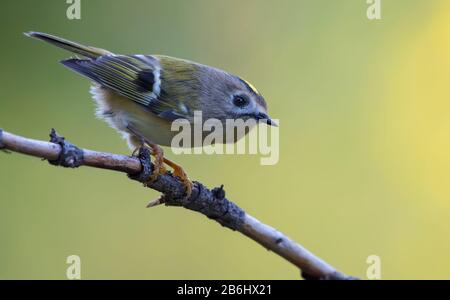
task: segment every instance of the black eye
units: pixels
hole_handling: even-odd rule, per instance
[[[249,102],[249,101],[246,97],[238,95],[235,95],[233,99],[233,104],[236,106],[241,108],[247,106]]]

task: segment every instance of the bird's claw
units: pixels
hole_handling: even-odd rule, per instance
[[[188,177],[187,174],[181,166],[170,160],[166,158],[165,157],[164,162],[173,169],[173,174],[174,176],[179,178],[183,184],[186,190],[185,191],[185,198],[189,198],[192,194],[193,184]]]
[[[166,173],[166,170],[164,166],[164,159],[162,150],[158,146],[154,147],[145,145],[140,146],[142,147],[138,147],[133,151],[132,156],[139,158],[143,167],[143,171],[147,168],[146,172],[141,172],[137,180],[144,183],[144,185],[148,186],[152,183],[161,175]],[[155,159],[152,166],[150,165],[151,159],[151,155],[155,155]]]
[[[178,168],[174,168],[173,173],[173,175],[179,178],[182,182],[186,189],[185,194],[187,195],[184,197],[188,198],[191,196],[193,187],[193,183],[191,182],[183,168],[180,166],[176,167]]]
[[[148,186],[152,184],[160,175],[167,173],[166,165],[170,166],[173,170],[173,175],[179,178],[183,184],[185,188],[185,197],[188,198],[192,194],[193,184],[189,179],[186,173],[182,167],[168,159],[164,157],[163,150],[158,146],[154,144],[150,145],[146,144],[142,146],[137,148],[133,151],[133,156],[137,157],[140,159],[143,170],[137,175],[130,176],[132,178],[144,183],[144,185]],[[153,163],[153,168],[151,167],[150,162],[150,155],[154,155],[155,159]]]

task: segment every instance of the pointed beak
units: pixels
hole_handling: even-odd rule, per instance
[[[270,126],[278,127],[278,124],[267,115],[268,114],[262,113],[260,113],[256,115],[256,120],[257,118],[258,122],[263,122]]]

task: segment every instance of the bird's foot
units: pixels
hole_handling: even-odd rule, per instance
[[[179,178],[182,182],[186,189],[185,193],[187,198],[192,194],[193,183],[189,179],[186,173],[182,167],[174,162],[164,157],[164,153],[162,148],[148,139],[140,132],[130,124],[126,127],[142,144],[142,146],[136,149],[133,153],[137,152],[141,153],[140,148],[148,146],[151,150],[151,154],[155,157],[153,173],[149,176],[149,180],[147,181],[149,184],[155,181],[159,175],[167,173],[167,171],[164,165],[165,164],[169,166],[173,169],[173,175]]]
[[[155,159],[153,163],[153,171],[150,177],[148,182],[151,183],[155,181],[159,175],[165,174],[167,171],[164,165],[164,153],[162,148],[155,144],[150,144],[149,146],[152,152],[151,152]]]
[[[185,187],[186,191],[185,192],[186,196],[184,197],[188,198],[192,194],[193,184],[188,177],[187,174],[181,166],[170,160],[166,158],[164,158],[164,163],[171,167],[173,170],[173,175],[179,178]]]
[[[155,159],[153,163],[153,167],[151,172],[141,172],[147,178],[140,178],[139,182],[140,181],[144,183],[147,186],[154,182],[159,176],[166,173],[167,171],[164,165],[164,154],[162,149],[158,145],[154,144],[150,144],[150,145],[146,143],[139,147],[138,147],[133,151],[132,156],[139,157],[142,163],[145,170],[145,165],[149,165],[151,160],[149,155],[154,155]]]

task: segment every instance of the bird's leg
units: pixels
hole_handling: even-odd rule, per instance
[[[164,165],[164,154],[163,149],[156,144],[152,142],[147,139],[135,129],[129,125],[128,130],[139,140],[140,146],[135,149],[132,154],[134,157],[138,154],[141,147],[148,147],[151,151],[151,153],[155,158],[153,170],[148,182],[153,182],[158,176],[167,172],[167,171]]]
[[[155,181],[158,176],[167,172],[167,171],[164,165],[164,154],[163,149],[156,144],[148,141],[144,143],[149,146],[152,152],[152,154],[155,158],[155,159],[154,163],[153,161],[154,169],[150,178],[150,182]]]
[[[159,175],[167,172],[164,163],[171,167],[173,170],[173,175],[179,178],[182,182],[186,189],[186,197],[191,196],[193,184],[189,179],[186,173],[182,167],[174,162],[164,157],[163,149],[143,136],[138,130],[133,127],[129,125],[127,128],[134,136],[140,140],[142,146],[147,146],[151,149],[152,153],[155,157],[154,166],[154,170],[148,182],[151,182],[155,180]],[[139,147],[133,151],[133,154],[139,151]]]

